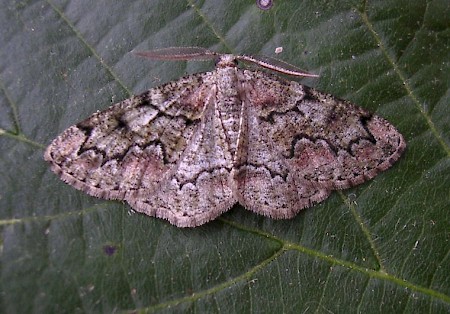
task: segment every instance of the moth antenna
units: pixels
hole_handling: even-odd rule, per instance
[[[136,55],[151,59],[158,60],[208,60],[217,58],[221,54],[199,47],[169,47],[155,50],[139,52],[135,52]]]
[[[280,60],[273,58],[265,56],[257,56],[241,55],[236,57],[237,60],[241,60],[245,62],[250,62],[271,70],[273,70],[285,74],[293,76],[312,77],[319,77],[319,75],[310,73],[303,70],[295,66]]]

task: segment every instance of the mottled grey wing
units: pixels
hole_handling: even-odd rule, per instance
[[[208,95],[204,97],[205,107],[201,120],[179,158],[168,174],[159,183],[157,189],[141,189],[138,194],[127,198],[128,203],[134,208],[149,215],[166,219],[179,227],[195,227],[214,219],[224,212],[230,209],[236,202],[232,186],[233,182],[231,176],[233,160],[223,123],[217,97],[217,85],[209,86]]]
[[[239,194],[238,198],[240,203],[253,211],[276,218],[291,218],[302,209],[327,198],[332,190],[347,188],[361,183],[376,176],[379,172],[387,169],[399,158],[406,145],[402,135],[387,121],[359,107],[292,81],[288,81],[272,75],[257,71],[242,71],[247,105],[245,117],[248,137],[239,148],[240,159],[235,174]]]
[[[185,162],[186,155],[196,154],[196,148],[189,143],[198,141],[202,131],[204,113],[214,87],[212,83],[206,79],[211,73],[192,75],[152,89],[138,96],[134,96],[93,115],[81,122],[67,129],[50,144],[45,153],[45,159],[51,163],[52,170],[66,182],[76,188],[96,197],[126,200],[137,210],[153,216],[163,217],[178,225],[177,215],[183,216],[185,204],[190,204],[189,209],[198,205],[191,195],[181,195],[183,202],[179,200],[180,192],[164,190]],[[197,162],[207,163],[214,155],[205,156],[202,152],[197,152]],[[206,211],[205,207],[213,207],[218,204],[207,203],[200,206],[201,210]],[[168,203],[173,211],[164,213]],[[218,215],[225,210],[222,206],[218,206]],[[159,208],[152,208],[151,205],[166,205]],[[223,204],[230,207],[233,199]],[[184,227],[189,223],[180,222]],[[226,189],[226,181],[221,189]],[[174,204],[172,199],[179,202]],[[209,188],[205,192],[213,190]]]

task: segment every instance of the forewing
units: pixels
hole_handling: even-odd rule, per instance
[[[387,121],[359,107],[292,81],[287,81],[275,76],[257,71],[243,71],[242,77],[245,99],[250,104],[247,116],[250,125],[246,133],[248,143],[239,147],[240,160],[235,177],[238,187],[240,202],[250,209],[275,218],[286,218],[294,216],[299,210],[326,199],[332,190],[347,188],[364,182],[390,167],[400,156],[406,145],[402,135]]]
[[[54,140],[46,150],[45,159],[51,162],[53,171],[60,175],[64,181],[91,195],[108,199],[121,199],[126,201],[136,210],[151,216],[163,218],[180,227],[193,227],[204,223],[215,218],[228,209],[236,202],[230,184],[230,174],[232,166],[232,159],[221,122],[216,97],[215,71],[187,77],[150,90],[142,94],[123,101],[69,128]]]
[[[51,168],[67,183],[94,196],[110,199],[124,199],[134,194],[140,189],[153,190],[165,178],[186,148],[196,129],[200,123],[205,104],[204,100],[211,87],[202,80],[206,74],[192,75],[149,90],[140,95],[132,97],[94,114],[85,120],[67,129],[50,144],[45,153],[45,159],[51,163]]]

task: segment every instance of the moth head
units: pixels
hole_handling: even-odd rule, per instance
[[[220,68],[233,67],[237,67],[238,62],[237,61],[236,56],[229,54],[222,54],[221,56],[220,54],[216,62],[216,67]]]

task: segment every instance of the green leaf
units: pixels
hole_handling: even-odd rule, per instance
[[[448,212],[450,208],[450,7],[447,0],[313,1],[276,0],[271,10],[261,11],[254,1],[187,1],[171,0],[129,1],[7,0],[0,9],[0,201],[1,260],[0,313],[18,313],[146,311],[177,312],[250,312],[343,313],[450,312],[450,227]],[[64,184],[49,169],[43,158],[44,147],[64,129],[93,113],[127,97],[181,76],[214,68],[209,62],[155,62],[136,57],[130,52],[171,46],[199,46],[222,52],[260,54],[276,57],[320,75],[319,79],[303,79],[303,83],[352,101],[386,118],[404,134],[408,144],[406,153],[391,169],[357,188],[333,193],[328,200],[301,213],[294,219],[277,221],[257,215],[237,206],[217,220],[195,229],[179,229],[162,220],[132,213],[126,204],[93,198]],[[283,53],[275,55],[275,47],[283,47]]]

